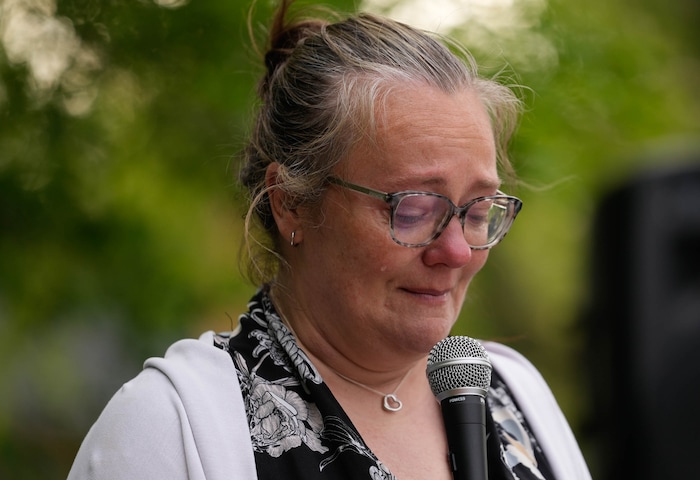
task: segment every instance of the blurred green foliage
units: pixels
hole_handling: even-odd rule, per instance
[[[255,288],[240,277],[237,260],[241,238],[242,196],[235,184],[235,155],[244,140],[255,102],[254,88],[262,68],[250,44],[247,29],[248,3],[229,0],[178,2],[135,0],[0,0],[0,329],[0,479],[64,478],[83,435],[113,392],[138,372],[146,356],[161,355],[172,340],[209,330],[229,330]],[[698,5],[692,0],[551,1],[547,4],[521,0],[532,12],[528,26],[509,37],[482,28],[488,41],[470,46],[474,23],[454,28],[489,71],[509,63],[518,75],[528,107],[512,152],[524,186],[517,191],[526,206],[507,240],[492,252],[490,262],[474,284],[456,332],[486,338],[503,338],[528,355],[547,377],[580,438],[595,472],[595,451],[588,448],[584,421],[590,416],[581,351],[586,327],[580,321],[586,305],[591,215],[601,194],[637,170],[696,156],[700,126]],[[259,0],[253,14],[253,26],[264,25],[275,2]],[[356,7],[352,0],[324,1],[348,12]]]

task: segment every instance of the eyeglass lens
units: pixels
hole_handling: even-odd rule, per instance
[[[392,221],[392,232],[395,240],[400,243],[408,245],[419,245],[427,243],[438,236],[447,225],[453,216],[453,208],[449,200],[442,196],[421,194],[408,194],[401,197],[395,205]],[[510,203],[506,200],[486,198],[472,204],[464,211],[458,211],[467,243],[473,247],[481,247],[486,246],[499,239],[509,219]]]

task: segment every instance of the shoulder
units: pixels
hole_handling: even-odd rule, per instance
[[[532,406],[540,405],[547,404],[557,404],[547,383],[535,366],[524,356],[512,348],[502,344],[493,342],[482,342],[486,350],[493,367],[507,385],[525,413]]]
[[[214,333],[206,332],[197,339],[186,339],[180,340],[170,346],[163,357],[153,357],[145,361],[142,375],[152,370],[154,377],[164,377],[161,381],[166,379],[180,396],[186,396],[192,391],[202,391],[199,389],[218,389],[227,387],[227,382],[221,380],[235,375],[230,355],[221,349],[214,346]]]
[[[556,477],[574,480],[590,480],[590,474],[573,433],[555,398],[545,380],[535,366],[520,353],[505,345],[493,342],[483,342],[492,364],[512,393],[549,460]]]
[[[69,478],[112,479],[142,478],[169,479],[219,478],[225,469],[223,462],[235,460],[219,454],[217,445],[236,443],[245,447],[250,438],[244,417],[240,390],[230,356],[213,345],[213,334],[208,333],[197,339],[181,340],[172,345],[163,358],[151,358],[146,361],[142,372],[124,385],[112,398],[84,440],[70,474]],[[255,467],[251,459],[244,458],[240,460],[246,468]],[[228,472],[233,469],[230,462]]]
[[[539,387],[546,387],[546,383],[539,371],[527,358],[517,351],[510,347],[500,343],[485,341],[482,343],[487,352],[492,363],[499,373],[505,376],[513,376],[517,379],[521,379],[540,384]]]

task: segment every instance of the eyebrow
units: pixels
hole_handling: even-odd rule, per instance
[[[502,179],[498,178],[496,180],[484,179],[477,180],[477,181],[469,186],[469,190],[488,190],[492,189],[497,190],[502,186]],[[447,182],[443,177],[430,177],[420,181],[421,187],[445,186]],[[416,180],[416,176],[403,176],[399,178],[398,184],[405,184]]]

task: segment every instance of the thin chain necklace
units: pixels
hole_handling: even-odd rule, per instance
[[[331,370],[337,375],[347,381],[358,386],[383,397],[382,407],[385,411],[392,412],[397,412],[401,410],[403,405],[396,394],[408,376],[412,369],[412,368],[408,370],[392,393],[385,393],[368,386],[359,382],[336,371],[335,369],[328,367]]]
[[[412,369],[411,368],[406,372],[397,386],[392,393],[385,393],[363,384],[355,380],[340,373],[328,365],[327,367],[337,375],[347,381],[376,394],[383,398],[382,407],[386,412],[399,412],[402,408],[403,404],[396,395],[398,391],[408,376]],[[270,290],[270,297],[274,304],[281,321],[289,330],[295,338],[298,343],[299,339],[291,325],[281,311],[280,306],[276,304],[272,290]]]

